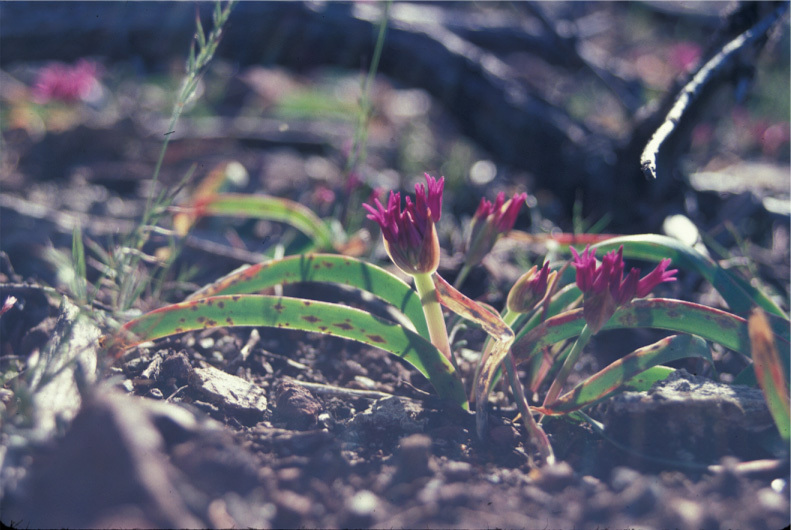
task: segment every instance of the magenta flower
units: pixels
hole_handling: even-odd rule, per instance
[[[519,278],[509,292],[507,300],[507,306],[510,311],[520,313],[528,312],[534,308],[536,304],[543,299],[557,276],[557,271],[549,271],[549,262],[546,262],[540,270],[535,266],[531,267],[526,273]]]
[[[88,100],[98,87],[99,66],[93,61],[82,59],[73,66],[66,65],[61,63],[53,63],[43,68],[39,72],[33,88],[33,93],[36,100],[42,103],[52,100],[58,100],[66,102],[73,102],[81,100]]]
[[[374,200],[376,208],[366,203],[362,206],[370,213],[367,217],[380,225],[388,254],[394,263],[404,272],[411,275],[427,273],[433,273],[439,265],[439,243],[435,227],[441,216],[442,195],[444,184],[444,176],[437,180],[425,173],[426,186],[418,183],[415,187],[415,203],[407,196],[405,200],[406,206],[402,211],[400,193],[391,191],[387,205],[385,208],[378,199]]]
[[[479,263],[492,248],[499,237],[508,233],[514,227],[519,210],[525,202],[527,197],[526,193],[516,194],[506,202],[504,192],[499,192],[494,203],[482,198],[471,222],[469,235],[467,243],[467,250],[466,261],[471,266]]]
[[[677,270],[666,270],[672,260],[664,258],[655,269],[641,279],[639,268],[632,268],[624,279],[623,245],[617,250],[605,254],[599,266],[595,259],[595,251],[587,247],[580,256],[572,246],[571,251],[574,257],[573,264],[576,269],[576,282],[584,296],[583,314],[587,323],[596,332],[608,321],[618,306],[626,304],[636,297],[646,297],[658,284],[677,280],[674,276]]]

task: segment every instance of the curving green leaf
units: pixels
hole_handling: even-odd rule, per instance
[[[187,300],[191,300],[223,294],[248,294],[255,293],[276,285],[284,285],[302,282],[329,282],[354,287],[368,292],[392,305],[404,314],[414,326],[417,333],[424,337],[430,336],[419,298],[412,288],[396,276],[377,266],[351,257],[328,254],[305,254],[243,267],[208,285],[190,296]]]
[[[789,318],[775,303],[762,292],[743,279],[721,267],[711,259],[675,238],[653,234],[644,234],[618,237],[591,246],[606,252],[624,245],[624,257],[657,262],[665,258],[670,258],[674,266],[696,271],[708,281],[722,296],[732,311],[740,315],[747,316],[754,305],[758,305],[771,314],[787,319]]]
[[[750,357],[750,344],[746,320],[738,316],[719,310],[698,304],[683,301],[657,298],[636,300],[617,309],[613,316],[602,329],[609,329],[647,327],[693,334],[721,345]],[[523,362],[530,359],[534,352],[540,351],[544,347],[579,335],[585,323],[581,309],[575,309],[549,319],[534,328],[514,343],[512,349],[516,362]],[[786,320],[776,317],[770,318],[771,328],[778,340],[782,341],[785,348],[789,348],[789,328]]]
[[[650,368],[631,378],[623,385],[622,389],[625,390],[638,392],[647,391],[657,382],[664,380],[672,374],[676,369],[667,366],[659,365]]]
[[[700,338],[685,334],[669,336],[651,345],[639,349],[619,359],[583,381],[572,390],[546,406],[535,409],[544,414],[553,415],[565,414],[581,409],[608,397],[629,383],[632,378],[657,365],[688,357],[701,357],[714,364],[707,342]]]
[[[791,435],[791,413],[789,403],[788,372],[781,361],[766,314],[760,308],[755,308],[749,318],[748,323],[749,334],[756,378],[761,389],[776,425],[783,439],[788,442]]]
[[[343,305],[289,297],[261,295],[242,295],[236,294],[209,297],[167,306],[145,314],[124,325],[116,336],[111,346],[114,351],[123,351],[143,342],[191,330],[238,326],[259,326],[315,332],[350,339],[382,349],[407,361],[428,379],[442,398],[448,398],[467,409],[465,390],[452,365],[430,342],[395,322]]]
[[[556,315],[566,308],[576,300],[580,298],[582,294],[580,290],[576,285],[572,283],[559,290],[551,299],[546,314],[550,316]],[[537,311],[520,315],[513,324],[512,328],[516,330],[515,335],[517,340],[541,323],[544,315],[543,308]]]
[[[212,195],[201,199],[196,202],[193,213],[198,216],[219,215],[248,218],[264,219],[289,224],[309,237],[313,242],[318,250],[329,250],[333,248],[333,237],[331,232],[321,219],[310,209],[294,201],[282,198],[263,195],[225,193]]]

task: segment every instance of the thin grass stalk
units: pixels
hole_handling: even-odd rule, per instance
[[[164,207],[173,199],[164,192],[155,199],[155,194],[167,148],[178,121],[186,105],[194,95],[200,77],[213,57],[219,43],[224,25],[228,19],[235,1],[231,0],[224,9],[216,2],[213,14],[213,29],[206,37],[198,17],[196,21],[196,34],[195,39],[198,43],[199,52],[195,56],[195,42],[191,45],[187,63],[187,73],[182,82],[180,91],[172,112],[171,117],[153,173],[151,181],[151,188],[148,195],[140,224],[129,242],[125,246],[141,250],[149,238],[149,232],[142,229],[158,221],[159,217],[156,211],[164,211]],[[122,283],[116,306],[121,310],[127,310],[142,293],[148,282],[137,277],[135,273],[140,263],[140,256],[132,255],[128,261],[123,260],[121,267]]]

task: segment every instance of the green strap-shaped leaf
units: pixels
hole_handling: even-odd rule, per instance
[[[791,413],[789,401],[788,376],[788,371],[782,362],[766,315],[762,310],[756,308],[748,319],[748,326],[755,372],[758,383],[764,394],[767,404],[780,433],[783,439],[788,442],[791,435]],[[787,346],[784,351],[788,352]]]
[[[667,366],[659,365],[650,368],[631,378],[622,386],[622,390],[639,392],[644,391],[648,391],[655,383],[663,380],[670,376],[676,369]]]
[[[123,326],[111,346],[115,351],[127,349],[143,342],[191,330],[219,327],[244,326],[259,326],[316,332],[350,339],[382,349],[407,361],[428,379],[442,398],[448,398],[467,409],[465,390],[452,365],[430,342],[401,325],[360,310],[337,304],[294,298],[263,295],[221,295],[167,306],[145,314]]]
[[[618,309],[603,329],[647,327],[693,334],[721,345],[750,357],[750,344],[746,320],[733,314],[698,304],[683,301],[666,299],[645,299],[634,301]],[[581,309],[576,309],[551,318],[534,328],[514,343],[512,349],[517,363],[527,361],[537,350],[560,341],[578,336],[585,323]],[[786,320],[779,318],[770,318],[770,324],[773,332],[787,350],[789,346],[789,328]]]
[[[606,252],[624,245],[624,257],[657,262],[665,258],[670,258],[674,266],[694,270],[703,276],[722,296],[732,311],[740,315],[747,316],[754,305],[758,305],[771,314],[787,319],[788,317],[770,298],[740,277],[724,269],[712,260],[691,247],[672,237],[652,234],[617,237],[591,246]]]
[[[241,268],[207,286],[190,296],[188,300],[223,294],[248,294],[255,293],[276,285],[283,285],[302,282],[328,282],[351,286],[368,292],[396,307],[407,317],[421,336],[429,337],[428,330],[419,297],[407,284],[394,275],[379,267],[354,258],[328,254],[307,254],[284,258]]]
[[[541,413],[550,415],[565,414],[581,409],[609,396],[628,383],[630,379],[647,370],[660,364],[688,357],[702,357],[713,363],[710,351],[705,341],[700,338],[685,334],[667,337],[651,345],[639,349],[617,360],[579,384],[572,390],[545,407],[536,409]]]
[[[227,193],[213,195],[199,201],[195,208],[195,213],[202,216],[211,215],[220,215],[238,217],[263,219],[286,223],[308,236],[319,250],[329,250],[333,248],[333,238],[331,232],[319,217],[310,209],[296,202],[282,198],[263,195],[256,195]]]

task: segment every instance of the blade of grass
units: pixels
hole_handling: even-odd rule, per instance
[[[187,299],[192,300],[222,294],[246,294],[255,293],[276,285],[285,285],[302,282],[328,282],[346,285],[368,292],[392,305],[407,317],[419,335],[428,337],[429,333],[419,298],[410,286],[391,273],[375,265],[351,257],[328,254],[306,254],[244,267],[199,290]]]
[[[664,380],[673,373],[675,369],[667,366],[660,365],[649,368],[625,382],[622,389],[629,391],[642,392],[647,391],[656,383]]]
[[[544,414],[553,415],[564,414],[581,409],[608,397],[627,384],[629,380],[648,369],[657,365],[688,357],[701,357],[713,363],[709,348],[703,339],[686,334],[667,337],[655,343],[637,350],[612,363],[576,386],[575,388],[544,407],[535,409]]]
[[[87,290],[87,273],[85,252],[83,242],[83,236],[81,228],[78,223],[74,225],[72,237],[72,261],[74,272],[74,279],[72,288],[75,296],[81,303],[87,303],[88,299]]]
[[[112,342],[111,349],[115,354],[146,341],[188,331],[218,327],[247,326],[259,326],[315,332],[349,339],[382,349],[407,361],[429,380],[441,397],[450,399],[467,409],[465,391],[453,367],[431,343],[417,334],[394,322],[344,305],[278,296],[237,294],[209,297],[167,306],[148,313],[124,325]]]

